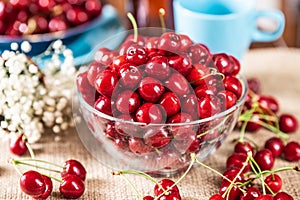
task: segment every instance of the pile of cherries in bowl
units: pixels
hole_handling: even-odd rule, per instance
[[[19,36],[39,34],[49,33],[61,31],[65,31],[71,28],[85,23],[92,20],[101,14],[102,6],[100,0],[9,0],[7,1],[0,1],[0,35],[13,36]]]
[[[141,35],[141,32],[148,33],[156,31],[139,28],[139,35],[129,34],[118,49],[99,48],[95,55],[94,60],[83,73],[78,74],[76,81],[76,87],[79,100],[79,108],[92,134],[82,131],[78,131],[82,138],[91,138],[84,141],[85,145],[93,154],[98,159],[109,166],[123,169],[127,167],[143,171],[164,174],[175,173],[186,168],[190,162],[190,153],[196,153],[198,159],[203,160],[217,149],[232,130],[239,115],[247,94],[247,82],[243,76],[239,74],[240,70],[240,62],[232,56],[224,53],[211,53],[205,45],[200,43],[194,43],[188,36],[171,32],[164,32],[156,36]],[[108,155],[109,160],[95,150],[95,146],[88,143],[93,140],[98,140],[96,145]]]

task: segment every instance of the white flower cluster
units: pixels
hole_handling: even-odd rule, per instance
[[[74,65],[74,59],[71,50],[67,49],[59,39],[44,53],[51,55],[51,59],[45,65],[43,71],[27,57],[24,53],[20,53],[16,51],[4,51],[0,57],[0,134],[22,132],[27,136],[29,142],[35,142],[40,139],[45,128],[51,128],[54,133],[59,133],[66,130],[70,127],[74,126],[72,115],[72,92],[74,80],[76,73],[76,69]],[[31,49],[27,42],[21,45],[22,51],[27,51]],[[13,43],[11,48],[17,51],[18,45]]]

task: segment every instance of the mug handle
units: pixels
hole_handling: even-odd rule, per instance
[[[282,12],[278,10],[272,10],[270,11],[257,11],[255,18],[256,20],[261,17],[268,18],[275,20],[277,24],[277,29],[273,32],[268,32],[260,30],[256,28],[252,36],[252,42],[269,42],[273,41],[277,39],[283,34],[285,23],[285,18]]]

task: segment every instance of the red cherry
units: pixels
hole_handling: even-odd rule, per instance
[[[295,141],[290,141],[292,142],[287,143],[283,150],[283,154],[286,160],[291,161],[299,161],[300,159],[300,145],[299,143]]]
[[[135,44],[131,44],[133,45],[129,46],[126,52],[126,57],[129,62],[134,64],[138,66],[146,63],[148,59],[148,57],[146,52],[144,48],[138,45]]]
[[[165,110],[168,117],[171,116],[180,111],[181,106],[180,105],[180,101],[178,97],[173,93],[171,92],[167,92],[163,94],[159,101],[159,103],[164,109]]]
[[[262,195],[254,199],[257,200],[274,200],[273,196],[269,194],[265,194],[267,195]]]
[[[53,184],[51,178],[47,177],[49,176],[42,175],[42,176],[44,180],[45,186],[45,190],[43,194],[38,196],[33,196],[33,199],[46,199],[51,195],[53,188]]]
[[[220,99],[221,100],[221,104],[225,104],[225,109],[228,109],[232,107],[236,104],[237,100],[237,96],[233,93],[227,90],[221,90],[223,91],[219,91],[217,95]]]
[[[118,73],[121,67],[126,64],[130,64],[132,63],[128,63],[126,56],[127,55],[119,55],[121,56],[116,56],[112,58],[112,62],[110,66],[110,67],[113,71]]]
[[[229,200],[234,200],[238,199],[242,192],[240,190],[237,186],[233,186],[228,193],[228,197],[225,198]],[[222,196],[223,195],[229,186],[231,184],[228,182],[224,182],[226,183],[222,183],[222,186],[221,184],[219,192]]]
[[[233,181],[234,178],[235,180],[235,182],[240,182],[240,183],[244,182],[245,178],[244,180],[244,174],[242,173],[238,176],[237,176],[239,173],[240,169],[236,168],[230,168],[226,170],[223,174],[223,176],[227,178],[232,181]],[[228,182],[227,180],[223,178],[222,181],[222,183],[227,182]]]
[[[298,122],[295,116],[294,116],[290,114],[282,114],[281,116],[280,114],[279,121],[279,127],[282,132],[288,133],[292,133],[297,131],[298,127]]]
[[[129,139],[129,149],[134,153],[138,155],[143,154],[149,153],[150,152],[154,150],[151,146],[145,144],[145,142],[140,138],[133,137]]]
[[[147,75],[157,79],[160,80],[164,80],[168,78],[170,74],[169,63],[168,65],[168,60],[166,57],[162,56],[154,56],[156,57],[152,57],[147,63],[145,67],[145,71]]]
[[[237,142],[235,146],[234,147],[234,152],[238,153],[242,153],[246,154],[251,151],[253,153],[254,153],[254,149],[252,145],[253,144],[248,143],[250,142],[245,141],[243,142]]]
[[[97,91],[104,96],[109,97],[111,97],[112,93],[113,93],[115,88],[118,81],[118,77],[116,73],[110,70],[107,69],[99,73],[94,82],[95,82],[95,85],[94,85]]]
[[[206,95],[198,100],[199,106],[199,115],[202,119],[210,117],[218,113],[220,113],[221,110],[225,110],[223,109],[222,108],[219,99],[213,95]]]
[[[205,80],[204,79],[206,75],[210,74],[210,70],[204,65],[200,64],[194,64],[192,69],[190,73],[186,77],[189,82],[193,85],[201,85],[206,84]]]
[[[185,77],[179,73],[174,72],[171,76],[170,76],[168,80],[165,81],[166,86],[168,90],[172,91],[174,93],[179,96],[187,95],[190,91],[190,86]]]
[[[101,96],[96,100],[96,101],[94,105],[94,108],[99,111],[106,114],[111,116],[112,114],[112,108],[111,99],[109,97]]]
[[[66,198],[71,198],[73,199],[78,198],[84,194],[85,188],[84,183],[82,179],[75,175],[71,175],[69,174],[68,176],[64,177],[62,183],[60,183],[59,190],[62,195]]]
[[[264,109],[267,114],[268,112],[269,114],[270,110],[274,113],[277,113],[279,109],[279,105],[277,101],[274,97],[271,96],[259,95],[258,101],[260,105],[261,108]]]
[[[156,53],[158,50],[157,46],[159,39],[159,37],[151,37],[146,41],[145,48],[145,49],[148,53],[149,57],[151,57],[150,54],[152,53]]]
[[[68,175],[75,175],[77,176],[84,181],[86,177],[86,171],[84,167],[79,161],[71,159],[72,160],[67,160],[64,165],[63,171],[61,173],[62,178],[66,177]]]
[[[237,75],[240,71],[241,68],[240,63],[234,56],[230,55],[229,56],[230,60],[231,58],[231,62],[233,66],[233,70],[232,75]]]
[[[199,108],[198,99],[196,95],[194,94],[189,94],[184,96],[181,102],[181,108],[182,112],[189,113],[192,117],[195,120],[199,119]]]
[[[129,90],[126,90],[120,94],[116,100],[115,104],[117,109],[122,113],[127,113],[127,114],[135,112],[136,110],[140,105],[140,99],[138,94]]]
[[[225,89],[230,91],[234,93],[237,97],[239,99],[241,97],[243,88],[241,82],[240,83],[239,79],[234,76],[226,76],[224,80],[223,81]]]
[[[164,119],[165,117],[161,107],[158,105],[150,103],[145,103],[137,109],[136,114],[136,120],[139,122],[143,122],[148,124],[151,123],[163,123],[165,119]]]
[[[177,186],[172,180],[168,179],[163,179],[159,181],[158,184],[155,185],[154,190],[154,194],[156,197],[162,194],[166,189],[168,192],[168,194],[163,196],[166,196],[165,199],[171,199],[166,197],[169,196],[175,196],[176,198],[174,200],[177,198],[177,199],[181,199],[179,190]]]
[[[232,75],[234,70],[234,67],[232,62],[230,58],[227,54],[223,53],[218,53],[220,54],[214,54],[213,56],[213,60],[215,65],[220,73],[224,74],[225,76]]]
[[[179,35],[173,32],[167,32],[162,34],[158,42],[158,47],[159,51],[163,52],[165,54],[176,53],[180,48],[181,43]]]
[[[29,0],[11,0],[9,1],[11,5],[15,8],[26,8],[29,3]]]
[[[260,191],[260,190],[255,187],[252,186],[252,187],[247,188],[247,189],[246,193],[245,193],[240,196],[240,200],[254,200],[258,197],[262,195]]]
[[[101,1],[97,0],[87,0],[84,5],[85,5],[85,10],[91,15],[96,16],[100,14],[102,10],[102,6]]]
[[[216,194],[212,195],[209,199],[210,200],[225,200],[222,196],[221,194]]]
[[[275,160],[274,159],[272,152],[268,149],[263,149],[259,151],[255,154],[254,158],[256,162],[259,166],[262,171],[267,170],[271,170],[274,165]]]
[[[187,51],[193,43],[193,41],[188,36],[183,34],[179,34],[181,44],[180,46],[180,50],[179,48],[180,52],[182,52]]]
[[[158,130],[155,128],[151,129],[150,127],[145,133],[144,138],[145,144],[156,148],[160,148],[165,146],[170,143],[171,139],[170,135],[168,131],[164,129],[160,129]]]
[[[87,78],[90,84],[90,85],[94,85],[95,83],[96,78],[98,74],[99,74],[103,71],[104,71],[106,67],[103,65],[99,63],[95,62],[94,62],[90,64],[87,70]]]
[[[27,138],[24,134],[20,134],[18,137],[14,138],[10,138],[9,143],[9,148],[12,153],[19,156],[24,155],[28,150],[26,143],[27,143]]]
[[[275,137],[271,137],[273,138],[268,139],[265,144],[265,148],[270,150],[272,153],[274,158],[279,157],[281,154],[285,145],[284,144],[284,143],[281,138]]]
[[[274,196],[274,200],[294,200],[294,198],[290,195],[285,192],[279,192]]]
[[[259,130],[262,126],[260,124],[261,120],[259,116],[254,113],[254,114],[251,119],[251,120],[247,122],[246,129],[246,131],[251,132],[255,132]]]
[[[184,76],[186,76],[191,72],[192,68],[192,66],[190,58],[188,56],[180,55],[176,55],[168,57],[168,62],[170,66],[171,67]]]
[[[147,196],[143,197],[143,200],[154,200],[154,197],[150,196]]]
[[[137,40],[136,42],[135,40],[135,36],[136,35],[132,34],[128,36],[123,43],[123,44],[127,43],[136,44],[140,46],[145,46],[146,42],[146,37],[141,35],[138,35]],[[126,51],[125,52],[126,54]]]
[[[234,168],[241,169],[246,161],[247,159],[247,155],[243,153],[233,153],[232,155],[227,158],[226,164],[226,168],[229,169]],[[245,172],[249,171],[251,167],[249,163],[248,163],[244,169],[243,172]]]
[[[135,89],[137,88],[139,84],[142,79],[142,73],[140,69],[134,65],[129,63],[125,63],[127,64],[122,65],[119,70],[120,81],[123,86],[130,89]]]
[[[45,192],[46,186],[43,176],[38,172],[31,170],[29,171],[28,171],[23,174],[22,175],[20,179],[20,186],[22,191],[26,194],[32,196],[37,196],[41,195]]]
[[[89,20],[89,16],[87,12],[84,9],[76,7],[74,7],[70,9],[66,12],[66,17],[70,23],[74,26],[76,26],[80,24],[82,24],[88,21]]]
[[[107,48],[99,48],[97,52],[95,54],[94,60],[99,63],[105,65],[103,66],[108,66],[113,62],[113,58],[116,56],[116,52],[114,52],[110,50]]]
[[[188,53],[188,54],[192,60],[192,63],[195,64],[203,64],[203,65],[207,63],[210,58],[210,52],[208,48],[204,44],[196,43],[198,44],[194,44],[189,48]]]
[[[107,123],[105,131],[105,135],[110,138],[116,139],[118,135],[118,133],[115,128],[115,124],[113,123]]]
[[[261,92],[261,85],[260,81],[256,78],[251,78],[247,79],[248,88],[252,91],[257,94],[260,94]]]
[[[271,191],[267,191],[270,193],[275,193],[275,194],[280,191],[280,190],[282,186],[282,181],[280,177],[276,174],[271,174],[267,176],[264,181]]]
[[[48,28],[50,32],[64,31],[68,29],[68,25],[67,24],[66,19],[63,19],[65,18],[58,16],[56,16],[52,18],[49,21]]]
[[[141,80],[141,81],[138,89],[141,96],[144,100],[152,102],[156,102],[161,96],[164,93],[165,89],[162,83],[158,80],[154,78],[150,77],[146,77]]]

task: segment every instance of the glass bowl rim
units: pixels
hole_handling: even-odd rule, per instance
[[[237,109],[242,106],[242,105],[245,101],[248,93],[248,86],[246,77],[240,73],[237,76],[241,81],[243,88],[241,97],[238,100],[235,105],[228,109],[207,118],[199,119],[190,122],[172,123],[149,123],[149,124],[142,122],[134,122],[110,116],[97,110],[85,101],[80,92],[78,91],[76,81],[75,84],[75,93],[76,93],[80,103],[82,103],[85,108],[90,112],[97,115],[98,116],[108,120],[121,123],[125,123],[133,125],[142,126],[151,126],[155,127],[168,126],[183,126],[199,124],[215,120],[222,117],[226,116],[231,113],[235,111]],[[79,75],[78,73],[77,76]]]

